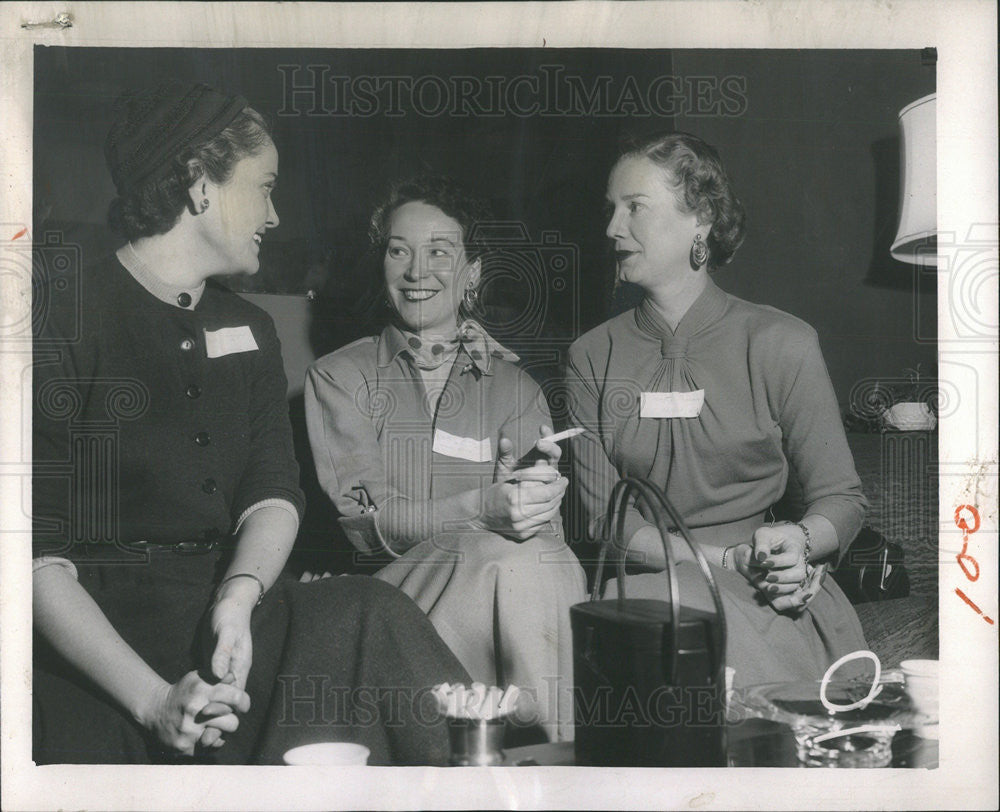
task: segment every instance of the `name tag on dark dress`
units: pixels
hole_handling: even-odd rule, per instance
[[[213,358],[222,357],[231,354],[259,350],[250,326],[244,325],[239,327],[223,328],[212,331],[204,330],[207,358]]]

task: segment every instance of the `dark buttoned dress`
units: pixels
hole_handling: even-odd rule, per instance
[[[232,531],[251,507],[281,503],[301,513],[303,506],[287,411],[286,384],[274,325],[264,312],[210,280],[195,308],[172,305],[153,296],[112,256],[79,274],[71,271],[35,293],[40,315],[35,339],[33,457],[34,554],[72,560],[81,582],[125,641],[163,678],[172,683],[192,669],[206,671],[213,644],[204,630],[206,611],[226,562]],[[426,701],[425,688],[468,676],[417,607],[401,592],[373,579],[354,577],[304,584],[281,577],[252,615],[254,657],[247,688],[253,706],[223,747],[200,759],[212,763],[279,763],[287,748],[314,741],[347,740],[363,743],[373,751],[370,763],[435,763],[447,758],[447,739]],[[132,720],[37,639],[34,666],[34,757],[37,762],[155,762],[172,760]]]

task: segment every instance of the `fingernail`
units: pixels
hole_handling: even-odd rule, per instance
[[[767,587],[767,591],[771,594],[775,594],[779,591],[777,586],[772,584]]]
[[[762,562],[763,561],[767,558],[767,554],[766,553],[761,551],[761,552],[756,553],[756,558],[757,560]]]
[[[776,583],[778,580],[778,576],[775,574],[769,574],[766,578],[767,581],[772,583]]]

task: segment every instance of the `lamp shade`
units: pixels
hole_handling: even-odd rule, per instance
[[[936,145],[936,94],[930,94],[906,106],[900,113],[902,175],[900,197],[900,214],[896,237],[890,249],[891,255],[898,260],[918,265],[937,266]]]

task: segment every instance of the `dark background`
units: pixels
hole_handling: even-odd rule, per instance
[[[252,297],[275,314],[285,345],[292,394],[301,388],[300,373],[308,361],[370,330],[369,291],[373,268],[366,235],[369,213],[392,180],[423,170],[450,173],[490,200],[499,219],[515,222],[526,236],[517,246],[528,259],[503,268],[487,291],[495,332],[517,351],[541,356],[534,371],[542,377],[553,374],[566,343],[634,300],[634,291],[611,292],[613,273],[604,236],[603,193],[615,145],[625,133],[677,127],[695,133],[719,148],[748,214],[747,238],[731,265],[716,273],[720,286],[736,295],[794,313],[817,328],[840,402],[847,405],[853,386],[864,379],[892,380],[917,363],[929,379],[936,374],[936,296],[934,278],[888,256],[897,218],[899,175],[898,110],[935,89],[935,64],[918,51],[815,51],[559,49],[367,50],[61,48],[36,46],[34,228],[36,238],[50,230],[81,246],[85,262],[119,245],[103,224],[113,190],[101,153],[114,99],[123,89],[147,86],[166,78],[200,80],[242,95],[273,121],[282,166],[275,201],[282,225],[264,241],[260,274],[232,281],[237,290],[285,295]],[[658,76],[673,75],[689,97],[667,104],[676,115],[656,115],[625,105],[531,116],[500,108],[498,115],[420,115],[410,104],[393,115],[334,115],[315,110],[307,94],[288,99],[282,65],[297,67],[296,84],[310,82],[309,65],[325,66],[326,76],[537,76],[541,66],[556,66],[589,82],[606,75],[613,103],[629,80],[643,90]],[[720,102],[717,87],[727,77],[741,77],[746,97],[741,109]],[[571,263],[558,274],[551,264],[558,255]],[[326,112],[337,109],[337,99],[326,95]],[[689,94],[699,82],[704,91],[700,100]]]

